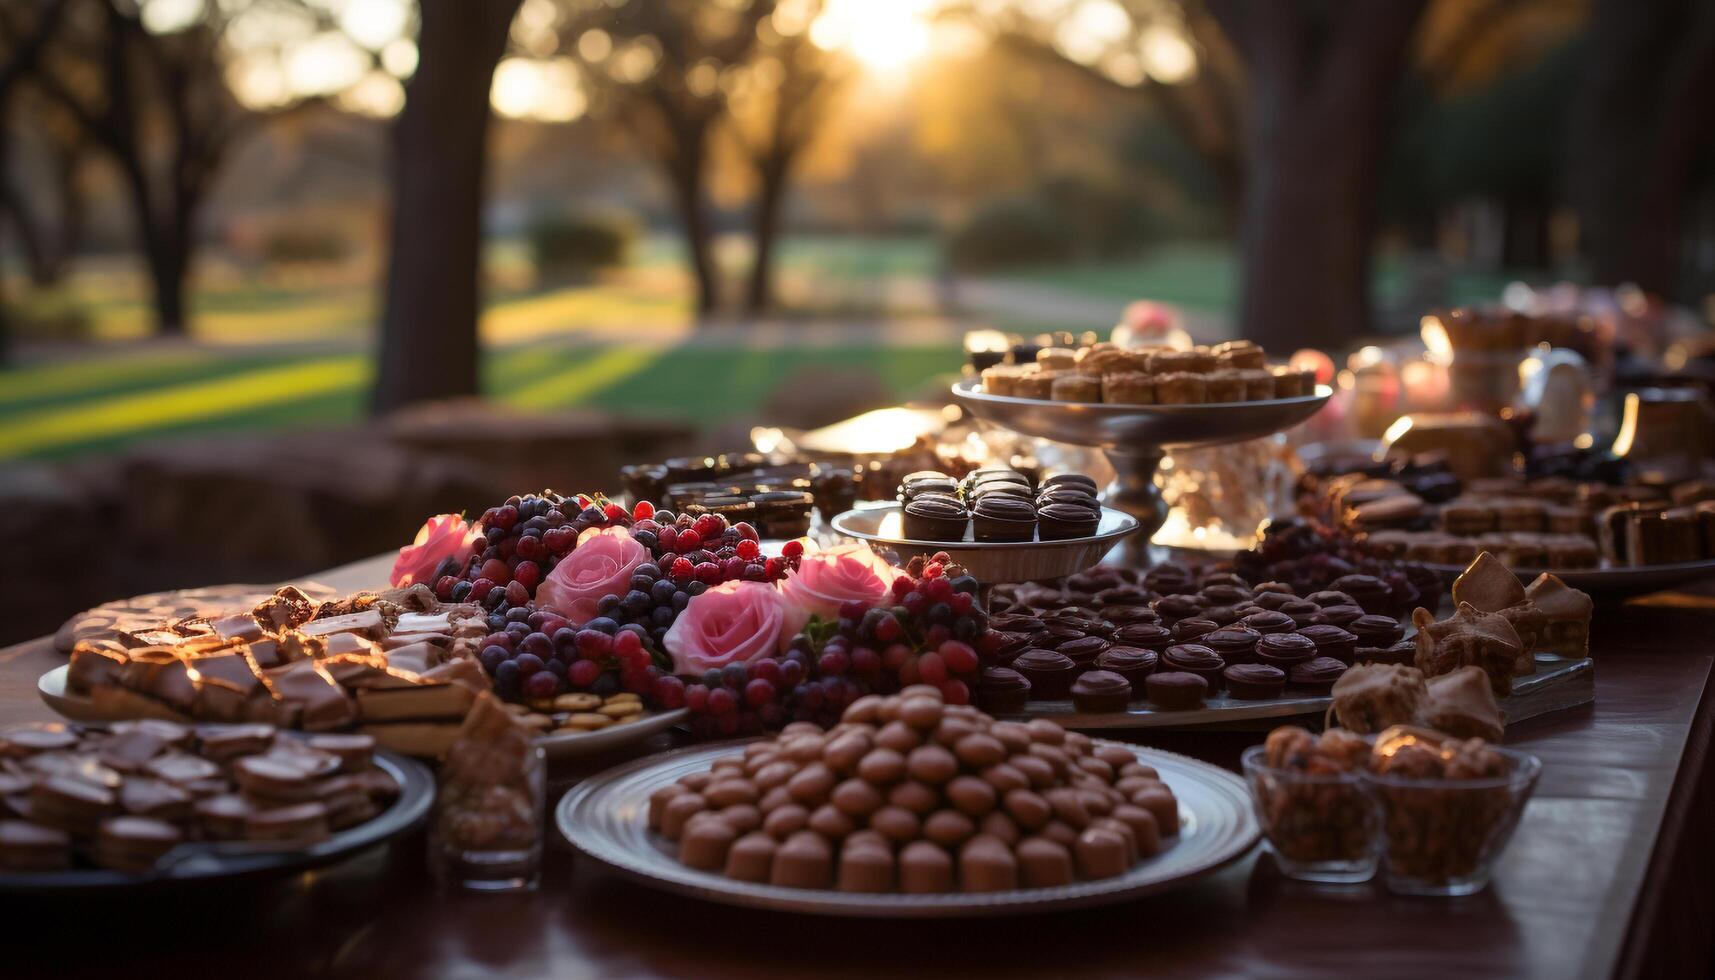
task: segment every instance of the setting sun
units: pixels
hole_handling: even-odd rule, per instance
[[[843,50],[874,73],[891,73],[907,68],[927,54],[931,47],[933,0],[831,0],[811,27],[810,38],[825,50]]]

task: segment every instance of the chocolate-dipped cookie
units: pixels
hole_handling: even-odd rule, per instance
[[[1300,628],[1299,634],[1309,638],[1315,643],[1318,656],[1333,658],[1349,666],[1354,662],[1357,643],[1357,638],[1351,633],[1337,626],[1329,624],[1316,624]]]
[[[1306,695],[1324,696],[1330,693],[1334,684],[1345,672],[1347,665],[1331,657],[1319,656],[1293,666],[1288,673],[1289,686]]]
[[[1263,635],[1257,644],[1256,653],[1258,662],[1278,667],[1289,672],[1292,667],[1316,657],[1316,647],[1314,641],[1297,633],[1273,633]]]
[[[1021,714],[1032,691],[1032,683],[1016,670],[1004,667],[988,667],[981,672],[977,687],[978,705],[992,714]]]
[[[1072,685],[1071,696],[1075,710],[1087,713],[1103,713],[1124,711],[1132,696],[1131,684],[1126,678],[1115,672],[1097,669],[1084,672]]]
[[[1240,621],[1241,625],[1256,631],[1264,636],[1291,632],[1296,628],[1296,624],[1290,616],[1278,611],[1266,611],[1253,614]]]
[[[1091,536],[1096,532],[1100,519],[1100,512],[1067,502],[1050,502],[1037,510],[1038,532],[1042,540],[1061,540]]]
[[[1036,648],[1024,651],[1012,662],[1012,669],[1023,675],[1032,685],[1031,695],[1033,699],[1058,699],[1067,697],[1072,683],[1081,670],[1070,658],[1052,650]]]
[[[1159,653],[1174,642],[1169,628],[1153,623],[1135,623],[1119,627],[1115,632],[1113,640],[1116,644],[1152,650]]]
[[[1198,616],[1177,620],[1170,629],[1176,643],[1188,643],[1194,641],[1198,638],[1221,628],[1214,620]]]
[[[1140,647],[1112,646],[1096,658],[1095,666],[1099,669],[1112,672],[1126,678],[1131,684],[1135,695],[1141,696],[1145,688],[1145,678],[1157,668],[1159,660],[1157,651]]]
[[[1209,647],[1219,654],[1230,665],[1249,663],[1255,662],[1255,648],[1262,635],[1256,631],[1241,625],[1232,625],[1198,637],[1197,642]]]
[[[1223,672],[1223,680],[1227,691],[1234,698],[1244,700],[1262,700],[1276,698],[1282,695],[1286,682],[1286,674],[1277,667],[1255,663],[1229,665]]]
[[[1218,689],[1221,683],[1221,675],[1226,666],[1224,660],[1213,650],[1201,644],[1177,644],[1169,647],[1161,657],[1161,670],[1192,673],[1204,678],[1210,691]]]
[[[1146,691],[1148,699],[1157,709],[1167,711],[1201,709],[1209,686],[1207,681],[1197,674],[1173,671],[1159,671],[1146,677]]]

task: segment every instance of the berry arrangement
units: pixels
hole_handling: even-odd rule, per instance
[[[731,524],[719,514],[677,515],[643,500],[630,509],[597,496],[544,493],[516,496],[483,512],[478,523],[486,544],[461,567],[451,562],[441,569],[433,588],[443,601],[480,603],[488,612],[489,630],[479,656],[500,697],[513,702],[540,703],[566,693],[587,692],[606,697],[623,690],[636,693],[667,709],[684,706],[684,683],[661,683],[671,677],[662,639],[681,611],[711,586],[733,580],[768,582],[781,580],[799,565],[804,547],[797,541],[786,542],[780,556],[763,556],[757,530],[746,522]],[[604,595],[597,604],[598,616],[579,627],[533,602],[539,586],[589,530],[623,526],[653,557],[633,570],[627,592]]]
[[[980,663],[979,650],[991,636],[985,612],[977,602],[978,581],[940,553],[929,559],[915,558],[893,585],[891,606],[873,606],[857,601],[844,603],[835,622],[813,619],[782,651],[745,664],[731,664],[698,678],[661,677],[656,688],[662,705],[690,708],[692,733],[699,737],[722,737],[776,730],[793,721],[809,721],[826,728],[836,723],[847,706],[866,694],[889,694],[916,683],[939,687],[946,704],[969,704]]]

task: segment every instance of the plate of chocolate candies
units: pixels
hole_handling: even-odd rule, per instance
[[[1173,888],[1218,869],[1248,852],[1260,834],[1242,780],[1223,770],[1173,753],[1087,738],[1047,721],[999,722],[971,707],[943,704],[936,689],[918,686],[889,697],[869,696],[851,704],[839,725],[827,731],[797,722],[770,738],[680,750],[613,769],[573,787],[555,807],[560,832],[584,853],[647,885],[726,904],[806,913],[865,917],[932,918],[1001,915],[1112,903]]]

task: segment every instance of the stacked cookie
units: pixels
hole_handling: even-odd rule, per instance
[[[1147,405],[1214,404],[1297,397],[1314,393],[1314,375],[1290,366],[1270,366],[1261,346],[1241,340],[1187,350],[1165,347],[1121,348],[1107,341],[1076,349],[1051,347],[1039,350],[1032,364],[1003,363],[986,368],[980,373],[985,393],[1068,402]]]

